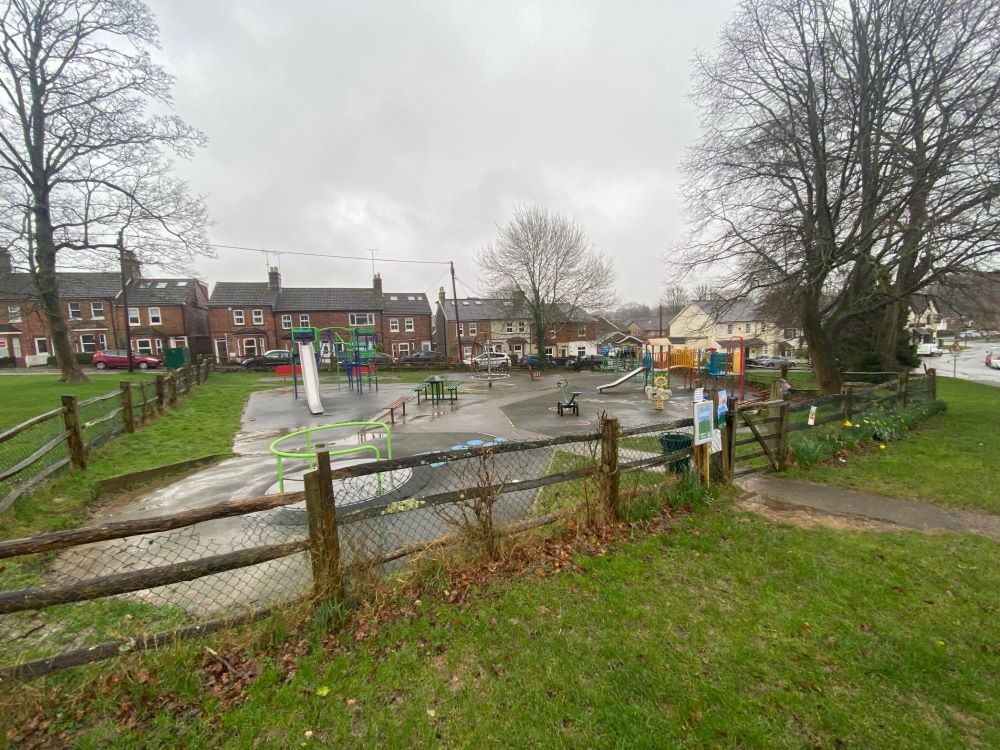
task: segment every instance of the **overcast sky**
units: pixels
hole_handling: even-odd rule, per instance
[[[207,134],[211,144],[179,169],[196,192],[208,194],[213,242],[286,251],[366,256],[369,248],[379,249],[375,257],[455,261],[460,296],[479,290],[475,254],[510,217],[514,203],[534,203],[564,213],[584,226],[595,246],[617,258],[619,298],[654,303],[666,281],[661,257],[684,233],[678,164],[698,130],[697,115],[687,98],[694,50],[710,48],[735,6],[734,0],[570,2],[321,2],[317,0],[150,0],[161,27],[164,63],[176,78],[175,111]],[[370,284],[371,263],[282,255],[279,261],[286,286]],[[219,249],[217,258],[200,263],[197,270],[208,282],[265,280],[265,258],[261,254]],[[447,267],[375,262],[387,290],[436,293]]]

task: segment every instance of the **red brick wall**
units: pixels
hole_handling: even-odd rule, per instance
[[[383,316],[381,331],[380,343],[382,350],[395,356],[400,356],[399,344],[408,344],[410,353],[421,350],[423,342],[427,342],[433,347],[432,328],[432,318],[430,313],[419,315],[399,315],[392,313],[388,313]],[[414,331],[406,331],[405,321],[412,318]],[[391,330],[393,319],[398,320],[399,331],[395,332]]]

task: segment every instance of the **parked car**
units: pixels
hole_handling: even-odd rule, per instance
[[[291,352],[288,350],[269,350],[260,355],[250,357],[246,358],[241,361],[241,366],[247,369],[265,369],[274,367],[280,365],[286,365],[291,364]]]
[[[917,345],[916,354],[919,356],[942,356],[942,351],[937,343],[930,342],[932,343],[921,343]]]
[[[510,357],[506,353],[498,352],[485,352],[477,356],[472,359],[472,363],[479,369],[485,369],[488,367],[510,366]]]
[[[98,369],[112,369],[119,368],[128,369],[128,350],[104,350],[93,353],[92,364]],[[162,366],[162,360],[156,357],[132,352],[133,367],[140,369],[158,368]]]
[[[418,351],[401,358],[400,362],[404,364],[430,364],[441,361],[445,359],[444,353],[437,351]]]
[[[544,359],[544,367],[553,367],[556,363],[554,358],[550,356],[543,357],[535,354],[528,354],[521,357],[518,362],[518,367],[530,367],[537,368],[541,367]]]
[[[571,357],[567,359],[566,367],[575,370],[583,370],[588,369],[592,370],[600,368],[605,363],[605,357],[598,355],[588,355],[581,357]]]
[[[751,361],[755,361],[757,367],[762,367],[774,369],[780,368],[786,365],[790,368],[796,367],[796,362],[791,358],[783,356],[763,356],[752,360],[748,360],[748,366]]]
[[[378,365],[385,366],[392,366],[397,364],[397,358],[384,352],[376,352],[373,358],[374,362]]]
[[[1000,370],[1000,356],[992,356],[990,360],[989,366],[993,369]]]

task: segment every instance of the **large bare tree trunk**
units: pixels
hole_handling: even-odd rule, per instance
[[[87,378],[74,357],[68,334],[67,324],[60,299],[56,271],[56,252],[49,213],[44,198],[36,201],[35,212],[35,281],[41,306],[47,322],[55,356],[64,382],[86,382]]]
[[[874,332],[875,348],[881,368],[886,371],[894,371],[899,369],[897,354],[899,343],[899,335],[907,313],[907,306],[899,301],[887,306],[881,317],[882,319],[878,329]]]
[[[828,332],[822,321],[819,311],[818,295],[806,295],[803,299],[801,312],[804,337],[807,343],[815,375],[822,395],[833,395],[841,393],[842,379]]]

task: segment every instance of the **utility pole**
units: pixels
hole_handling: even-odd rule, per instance
[[[125,257],[125,251],[123,239],[123,230],[119,230],[117,242],[119,253],[121,281],[122,295],[122,300],[124,308],[124,327],[125,333],[126,353],[129,373],[134,372],[134,367],[132,351],[132,346],[131,329],[129,315],[128,294],[127,289],[129,280],[126,274]],[[111,313],[113,321],[114,312],[112,307]]]
[[[457,355],[460,362],[464,361],[463,360],[461,325],[457,295],[456,280],[453,261],[449,261],[453,292],[453,299],[456,324],[457,344]]]

